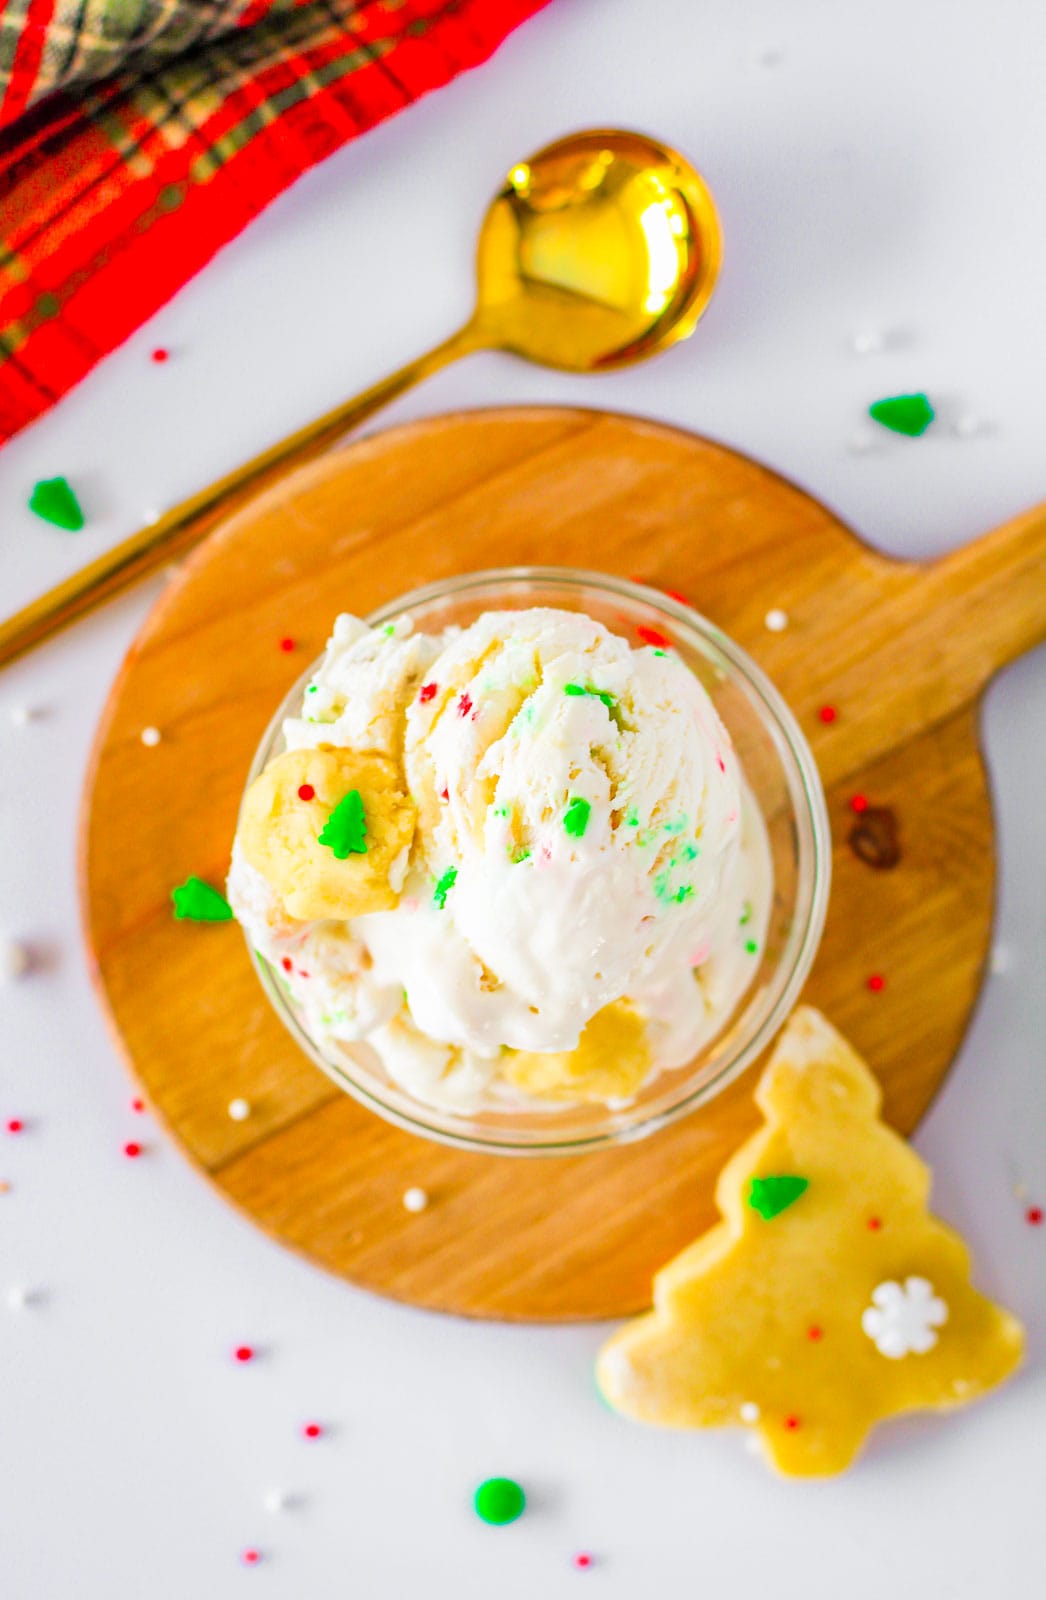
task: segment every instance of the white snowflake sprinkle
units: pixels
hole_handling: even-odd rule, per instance
[[[881,1354],[889,1359],[900,1359],[911,1353],[925,1354],[937,1344],[937,1329],[947,1321],[948,1306],[938,1297],[929,1281],[917,1276],[910,1276],[903,1284],[890,1280],[881,1283],[872,1291],[872,1303],[862,1314],[862,1329],[873,1341]]]

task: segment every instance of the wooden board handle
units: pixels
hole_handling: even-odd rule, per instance
[[[965,658],[963,669],[977,688],[983,687],[999,669],[1046,640],[1046,502],[1022,514],[979,539],[939,560],[928,569],[923,593],[934,608],[947,650],[949,638]]]

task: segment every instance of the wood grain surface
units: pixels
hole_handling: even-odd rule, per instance
[[[292,681],[320,651],[338,610],[364,613],[419,583],[483,566],[530,563],[588,566],[679,590],[752,653],[789,700],[813,745],[827,791],[834,841],[834,883],[825,939],[805,994],[851,1038],[883,1080],[888,1118],[903,1131],[913,1128],[949,1067],[975,1002],[991,934],[994,828],[977,733],[977,701],[991,674],[1046,634],[1046,510],[1037,510],[928,568],[875,555],[811,497],[748,459],[702,439],[632,418],[571,410],[521,409],[443,416],[372,437],[309,467],[238,514],[191,557],[154,610],[123,666],[100,727],[82,815],[82,893],[89,954],[116,1034],[158,1118],[217,1188],[277,1239],[357,1284],[421,1306],[483,1317],[553,1320],[622,1316],[647,1304],[652,1272],[711,1221],[714,1175],[755,1123],[750,1072],[699,1113],[636,1145],[574,1158],[497,1158],[461,1153],[396,1130],[340,1092],[296,1048],[265,1000],[236,925],[198,926],[172,920],[169,889],[191,873],[222,883],[246,770],[268,719]],[[882,840],[850,842],[855,792],[895,817],[900,861],[876,867]],[[408,1215],[401,1194],[415,1184],[430,1192],[428,1211]],[[774,634],[763,623],[768,608],[786,610],[789,627]],[[250,1119],[234,1123],[226,1111],[234,1096],[250,1101]],[[152,750],[139,741],[148,724],[164,735]]]

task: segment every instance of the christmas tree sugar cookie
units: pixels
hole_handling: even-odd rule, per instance
[[[766,1123],[725,1165],[715,1196],[723,1219],[655,1275],[653,1312],[622,1328],[603,1348],[597,1364],[597,1380],[610,1405],[637,1420],[681,1428],[742,1424],[757,1428],[772,1466],[787,1476],[820,1476],[840,1472],[855,1458],[874,1424],[905,1411],[956,1408],[1008,1377],[1021,1359],[1022,1331],[1015,1319],[970,1286],[968,1252],[959,1236],[928,1212],[930,1171],[905,1141],[879,1121],[880,1089],[870,1070],[818,1012],[804,1007],[793,1015],[757,1087],[756,1098]]]
[[[261,874],[279,896],[291,917],[303,920],[350,917],[395,907],[417,816],[396,764],[385,756],[322,746],[285,752],[274,759],[247,789],[239,819],[238,838],[245,860]]]

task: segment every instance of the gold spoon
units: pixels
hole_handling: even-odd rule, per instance
[[[347,401],[175,507],[0,625],[0,665],[6,664],[149,573],[184,554],[250,496],[332,446],[339,438],[425,377],[463,355],[483,349],[508,350],[533,362],[576,372],[606,371],[646,358],[692,332],[711,295],[721,260],[721,237],[714,203],[702,179],[680,155],[645,136],[620,130],[595,130],[567,136],[513,167],[487,212],[478,241],[476,306],[469,321],[446,341],[352,400]]]

